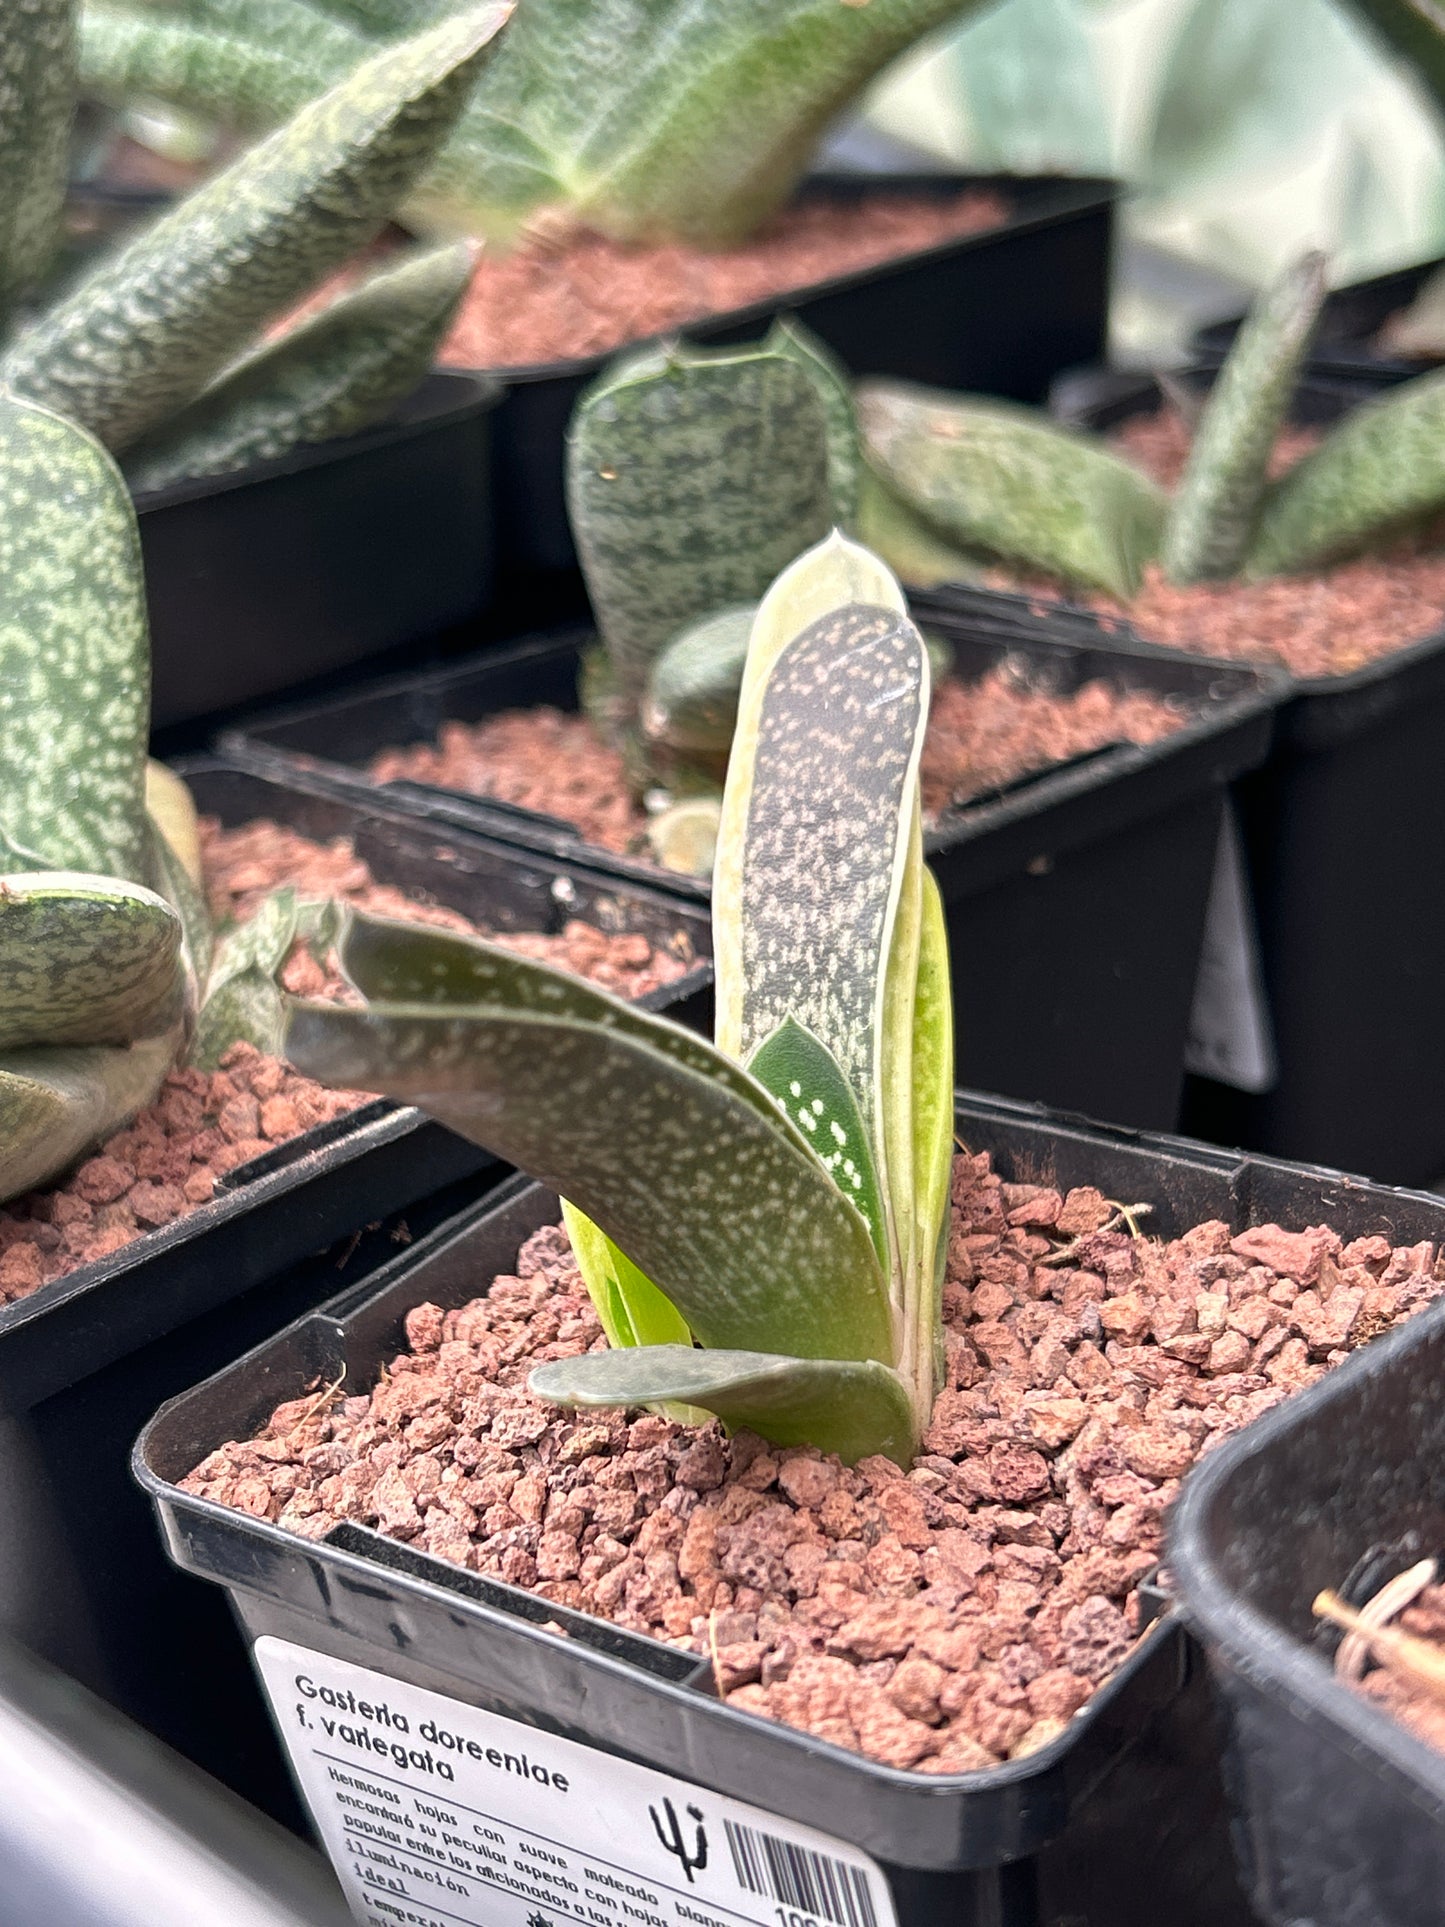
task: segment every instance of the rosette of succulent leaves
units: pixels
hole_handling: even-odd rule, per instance
[[[865,470],[848,374],[827,348],[794,320],[782,319],[761,343],[711,350],[676,341],[647,346],[618,358],[580,397],[567,431],[568,512],[599,633],[599,646],[584,659],[580,696],[600,734],[623,753],[634,789],[656,811],[647,830],[654,852],[667,866],[706,874],[711,866],[721,794],[753,622],[760,598],[779,571],[836,526],[856,533],[914,586],[971,573],[972,561],[934,536]]]
[[[745,236],[786,200],[828,125],[891,59],[943,23],[974,10],[978,0],[660,0],[525,0],[495,59],[480,76],[453,135],[409,200],[405,218],[421,229],[507,240],[529,225],[553,230],[569,220],[623,240],[677,239],[705,246],[725,245]],[[81,72],[87,90],[111,102],[160,100],[247,131],[263,130],[336,81],[389,40],[458,11],[455,0],[93,0],[82,15]]]
[[[536,1394],[571,1406],[683,1405],[786,1444],[810,1442],[850,1461],[880,1451],[908,1463],[932,1409],[941,1352],[940,1300],[952,1148],[952,1039],[945,926],[937,888],[923,862],[918,772],[931,672],[894,577],[869,551],[834,533],[784,570],[764,597],[753,626],[722,816],[713,900],[717,982],[716,1044],[557,971],[479,940],[348,912],[336,953],[364,1005],[292,1002],[282,1048],[306,1075],[412,1102],[560,1192],[579,1265],[609,1341],[607,1349],[541,1366],[530,1379]]]
[[[1310,253],[1256,300],[1197,418],[1187,464],[1170,495],[1092,436],[1064,429],[1021,407],[876,380],[859,383],[856,396],[867,461],[917,518],[944,540],[1021,572],[1128,601],[1151,563],[1178,584],[1303,574],[1420,528],[1445,508],[1445,372],[1427,373],[1353,409],[1289,472],[1272,479],[1271,461],[1325,292],[1325,260]]]
[[[507,0],[469,8],[347,70],[324,97],[300,101],[288,122],[36,310],[27,305],[44,282],[59,230],[68,131],[75,98],[74,0],[31,0],[8,13],[0,43],[0,324],[11,328],[0,354],[0,384],[71,417],[123,460],[132,488],[147,489],[226,472],[365,427],[388,414],[421,380],[470,277],[474,256],[468,243],[418,249],[397,258],[273,340],[261,336],[369,243],[430,166],[452,129],[512,10]]]
[[[196,817],[186,785],[147,758],[150,668],[145,593],[134,510],[120,471],[96,439],[50,410],[0,391],[0,1203],[53,1179],[155,1097],[168,1071],[182,1058],[210,1069],[237,1039],[274,1047],[281,1012],[275,975],[298,936],[325,948],[331,935],[330,905],[298,903],[293,892],[280,892],[238,931],[216,944],[203,896]]]

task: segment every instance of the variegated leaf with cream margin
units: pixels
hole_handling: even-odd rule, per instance
[[[507,0],[491,0],[374,57],[97,267],[13,344],[0,366],[0,381],[85,425],[113,450],[122,450],[198,394],[263,324],[350,257],[407,194],[453,123],[511,10]]]

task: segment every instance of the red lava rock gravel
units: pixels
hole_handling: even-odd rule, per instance
[[[1033,688],[1006,664],[973,683],[947,678],[936,689],[922,763],[924,809],[931,817],[1050,764],[1120,741],[1151,743],[1184,725],[1185,711],[1145,692],[1120,692],[1099,681],[1066,696]],[[374,758],[370,772],[380,783],[405,778],[503,800],[575,823],[587,840],[620,854],[644,851],[645,813],[632,801],[622,757],[602,742],[587,717],[542,707],[501,713],[476,724],[444,723],[435,741],[387,749]]]
[[[1436,542],[1419,550],[1403,540],[1378,554],[1347,561],[1313,574],[1247,583],[1172,585],[1151,565],[1139,593],[1126,609],[1099,597],[1093,606],[1120,611],[1148,640],[1213,656],[1282,662],[1300,677],[1342,676],[1437,631],[1445,620],[1445,555]],[[1120,449],[1166,485],[1175,482],[1187,451],[1187,432],[1172,410],[1123,425],[1112,437]],[[1276,472],[1283,471],[1319,441],[1318,430],[1288,429],[1276,450]]]
[[[947,196],[876,193],[842,205],[814,197],[791,207],[744,245],[709,253],[676,245],[629,246],[589,233],[530,241],[511,252],[484,253],[440,359],[450,365],[479,368],[532,366],[599,354],[710,315],[724,313],[999,225],[1008,217],[1008,204],[996,194],[972,190]]]
[[[215,1074],[182,1068],[169,1074],[156,1101],[79,1167],[63,1186],[27,1194],[0,1209],[0,1304],[13,1302],[210,1201],[221,1177],[301,1133],[369,1102],[368,1093],[333,1092],[244,1044],[237,1044]],[[415,902],[396,889],[379,884],[345,838],[321,845],[269,820],[230,830],[202,821],[203,861],[215,919],[244,921],[271,890],[289,881],[305,894],[340,897],[377,913],[471,932],[477,927],[443,906]],[[693,960],[682,948],[673,955],[636,933],[606,933],[575,919],[558,935],[498,932],[495,940],[525,954],[576,972],[621,996],[634,997],[681,976]],[[299,946],[282,973],[287,989],[298,995],[320,996],[337,993],[342,980]]]
[[[257,1439],[221,1446],[184,1481],[185,1489],[316,1539],[350,1519],[447,1559],[711,1658],[730,1705],[795,1726],[892,1766],[949,1774],[1019,1757],[1049,1742],[1128,1654],[1138,1635],[1137,1584],[1158,1559],[1164,1513],[1200,1453],[1441,1292],[1435,1248],[1264,1226],[1237,1235],[1210,1221],[1165,1244],[1134,1235],[1098,1191],[999,1182],[984,1155],[955,1159],[946,1318],[947,1376],[922,1453],[908,1473],[879,1457],[847,1470],[833,1457],[643,1415],[563,1412],[529,1398],[524,1381],[533,1363],[601,1347],[601,1332],[560,1227],[538,1231],[487,1295],[453,1311],[422,1303],[406,1319],[410,1350],[392,1361],[373,1390],[345,1397],[318,1389],[278,1407]]]

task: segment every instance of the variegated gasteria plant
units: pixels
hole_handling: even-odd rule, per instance
[[[723,809],[714,894],[718,1016],[715,1045],[558,972],[486,943],[351,913],[339,937],[339,959],[366,1005],[293,1004],[283,1048],[307,1075],[412,1101],[557,1190],[610,1347],[540,1367],[530,1381],[538,1395],[572,1406],[683,1405],[786,1444],[809,1442],[851,1461],[878,1451],[908,1463],[932,1409],[941,1352],[940,1298],[952,1146],[952,1031],[945,927],[937,889],[922,860],[918,769],[929,693],[929,658],[893,577],[870,553],[836,532],[788,567],[765,595],[753,625]]]
[[[1259,297],[1200,412],[1184,474],[1172,498],[1093,437],[1063,429],[1025,409],[883,381],[861,382],[856,394],[867,459],[886,483],[941,540],[1029,573],[1107,593],[1125,601],[1138,589],[1145,564],[1157,563],[1167,578],[1181,584],[1307,572],[1412,529],[1445,509],[1445,372],[1430,373],[1355,408],[1285,475],[1271,480],[1269,466],[1325,291],[1325,258],[1311,253]]]
[[[421,250],[337,297],[307,324],[257,346],[258,332],[293,308],[371,239],[424,172],[447,137],[512,10],[510,0],[489,0],[369,58],[322,97],[300,105],[289,122],[114,253],[13,335],[0,355],[0,383],[70,417],[125,460],[133,486],[148,487],[234,470],[308,443],[351,433],[383,416],[421,380],[469,280],[474,256],[467,243]],[[62,0],[25,0],[0,47],[0,179],[33,163],[58,122],[63,140],[71,101],[48,83],[40,109],[23,113],[4,83],[27,45],[43,51],[66,40]],[[0,214],[0,283],[34,281],[41,253],[34,236],[53,200],[36,191]]]

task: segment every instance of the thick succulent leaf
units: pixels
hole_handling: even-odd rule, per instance
[[[1255,577],[1305,570],[1357,550],[1386,533],[1439,511],[1445,504],[1445,370],[1419,377],[1354,410],[1266,495],[1245,571]]]
[[[1165,519],[1166,497],[1137,470],[1082,434],[1056,427],[1029,409],[882,380],[861,383],[856,398],[867,452],[891,490],[950,542],[1126,598],[1137,589],[1143,564],[1157,552]]]
[[[923,865],[920,801],[915,779],[910,803],[902,817],[896,881],[897,902],[883,979],[877,1042],[877,1133],[882,1144],[888,1215],[894,1245],[889,1288],[904,1332],[911,1323],[911,1297],[916,1266],[913,1244],[915,1229],[913,1091],[913,1040],[922,921]],[[912,1360],[898,1360],[911,1375]]]
[[[181,962],[188,1016],[192,1019],[210,971],[214,944],[214,931],[205,897],[196,886],[163,830],[152,816],[150,823],[151,862],[148,886],[164,899],[178,915],[182,929]]]
[[[285,41],[260,41],[229,34],[218,26],[157,12],[90,2],[80,15],[79,78],[83,92],[121,106],[140,98],[160,100],[250,132],[269,131],[325,89],[330,77],[299,57]]]
[[[981,580],[988,560],[951,544],[911,509],[866,463],[861,476],[857,528],[860,541],[877,553],[904,584],[915,589],[933,588],[944,582],[975,582]]]
[[[922,914],[912,1041],[912,1094],[914,1239],[912,1247],[916,1272],[911,1303],[917,1318],[916,1331],[904,1337],[903,1350],[910,1367],[902,1374],[925,1395],[942,1381],[942,1293],[947,1255],[954,1134],[955,1049],[946,916],[937,882],[927,868],[923,869]],[[934,1387],[929,1389],[923,1366],[932,1357]]]
[[[715,861],[721,806],[720,794],[687,796],[649,818],[646,829],[649,848],[659,865],[678,873],[700,878],[711,876]]]
[[[258,329],[356,251],[405,195],[446,134],[490,52],[490,43],[510,13],[506,0],[492,0],[373,58],[115,254],[106,257],[74,291],[16,343],[0,366],[4,381],[81,422],[114,449],[124,448],[195,395]]]
[[[214,1070],[233,1044],[241,1040],[268,1054],[277,1054],[284,1019],[284,1005],[279,974],[297,940],[306,941],[320,957],[329,951],[339,928],[340,906],[330,899],[299,901],[293,887],[285,886],[269,895],[246,922],[230,932],[217,947],[188,1060],[202,1070]]]
[[[954,38],[949,65],[967,121],[969,161],[977,167],[1024,174],[1110,174],[1115,166],[1108,100],[1076,0],[1009,0],[1009,4],[990,8]]]
[[[416,1104],[556,1190],[594,1221],[667,1295],[703,1344],[765,1344],[805,1356],[892,1357],[887,1295],[866,1225],[768,1093],[733,1062],[680,1026],[637,1010],[568,975],[477,940],[352,915],[338,947],[345,970],[360,988],[417,981],[430,993],[428,1002],[291,1006],[284,1050],[302,1072],[338,1087],[376,1091]],[[473,1002],[449,1001],[470,983]]]
[[[206,1073],[216,1070],[227,1053],[237,1042],[246,1042],[267,1055],[279,1055],[285,1016],[285,1001],[272,973],[254,963],[231,973],[211,989],[201,1007],[186,1061]]]
[[[7,0],[0,29],[0,325],[16,299],[26,294],[46,272],[59,236],[75,85],[73,0]]]
[[[778,656],[763,692],[752,737],[735,741],[724,807],[724,840],[733,821],[732,798],[746,791],[742,839],[735,848],[720,847],[719,867],[736,872],[736,912],[742,935],[739,1054],[745,1059],[790,1016],[811,1031],[836,1060],[868,1124],[880,1166],[885,1162],[881,1080],[886,976],[907,866],[928,700],[929,667],[922,639],[911,623],[892,609],[853,603],[811,622]]]
[[[149,722],[150,664],[144,581],[134,512],[120,474],[96,440],[50,411],[0,393],[0,871],[67,870],[138,880],[146,874],[145,745]]]
[[[1440,105],[1445,106],[1445,14],[1435,0],[1352,0],[1353,8],[1392,48],[1409,62],[1422,82]]]
[[[46,1047],[0,1053],[0,1204],[59,1176],[83,1153],[104,1139],[154,1098],[175,1058],[180,1039],[180,1026],[127,1047]]]
[[[641,709],[642,729],[649,740],[676,752],[700,754],[726,753],[732,741],[744,668],[757,604],[753,601],[724,608],[688,624],[664,646],[651,665]]]
[[[614,668],[620,721],[625,725],[637,708],[653,660],[681,627],[714,610],[760,598],[778,571],[828,530],[832,519],[825,412],[809,377],[790,357],[760,348],[704,352],[679,348],[665,355],[651,350],[609,369],[581,398],[567,433],[567,486],[570,517],[598,626]]]
[[[786,315],[776,320],[763,345],[792,358],[807,373],[824,408],[827,423],[828,457],[834,523],[851,532],[858,516],[862,461],[861,445],[848,372],[827,347],[795,318]]]
[[[562,1200],[563,1217],[579,1268],[610,1345],[617,1348],[651,1345],[690,1346],[691,1334],[685,1320],[670,1301],[600,1228],[567,1200]]]
[[[0,877],[0,1050],[63,1044],[124,1045],[171,1027],[179,1015],[181,921],[171,906],[151,890],[111,878],[75,873],[32,872]]]
[[[1258,299],[1233,345],[1202,414],[1187,463],[1169,511],[1162,552],[1164,572],[1179,584],[1226,578],[1236,573],[1247,551],[1266,486],[1268,466],[1281,425],[1284,421],[1325,292],[1325,256],[1315,251],[1292,266]]]
[[[886,1216],[869,1133],[855,1098],[835,1058],[810,1031],[789,1017],[754,1051],[746,1068],[774,1096],[782,1110],[803,1132],[842,1191],[855,1204],[869,1228],[881,1266],[890,1266]]]
[[[330,7],[311,4],[311,0],[166,0],[166,4],[187,20],[210,31],[260,45],[284,48],[293,58],[306,63],[319,78],[313,92],[319,93],[356,67],[375,50],[375,40],[337,16]],[[396,37],[418,33],[435,21],[421,15],[397,28]],[[465,12],[466,0],[453,0],[441,11],[453,16]]]
[[[914,1419],[907,1391],[897,1374],[880,1364],[824,1359],[805,1359],[741,1350],[698,1350],[675,1345],[589,1354],[550,1362],[532,1370],[528,1387],[536,1396],[574,1407],[641,1406],[676,1400],[716,1414],[731,1429],[747,1429],[783,1446],[808,1444],[836,1453],[847,1465],[878,1452],[909,1465],[916,1449]]]
[[[899,51],[964,9],[959,0],[871,0],[864,7],[824,0],[528,0],[472,104],[446,159],[445,186],[467,220],[503,233],[544,204],[568,203],[588,225],[627,240],[671,235],[707,245],[739,239],[784,201],[834,115]]]
[[[228,472],[285,455],[298,446],[356,433],[388,414],[423,379],[471,277],[475,257],[472,245],[465,242],[423,251],[378,272],[279,340],[255,349],[126,456],[125,472],[133,489],[157,489],[182,480]]]
[[[148,759],[145,767],[144,784],[145,804],[151,820],[197,889],[204,887],[199,820],[191,791],[182,778],[163,764]]]
[[[457,10],[456,0],[327,0],[326,10],[330,16],[344,20],[364,32],[390,36],[419,31],[422,27]]]

